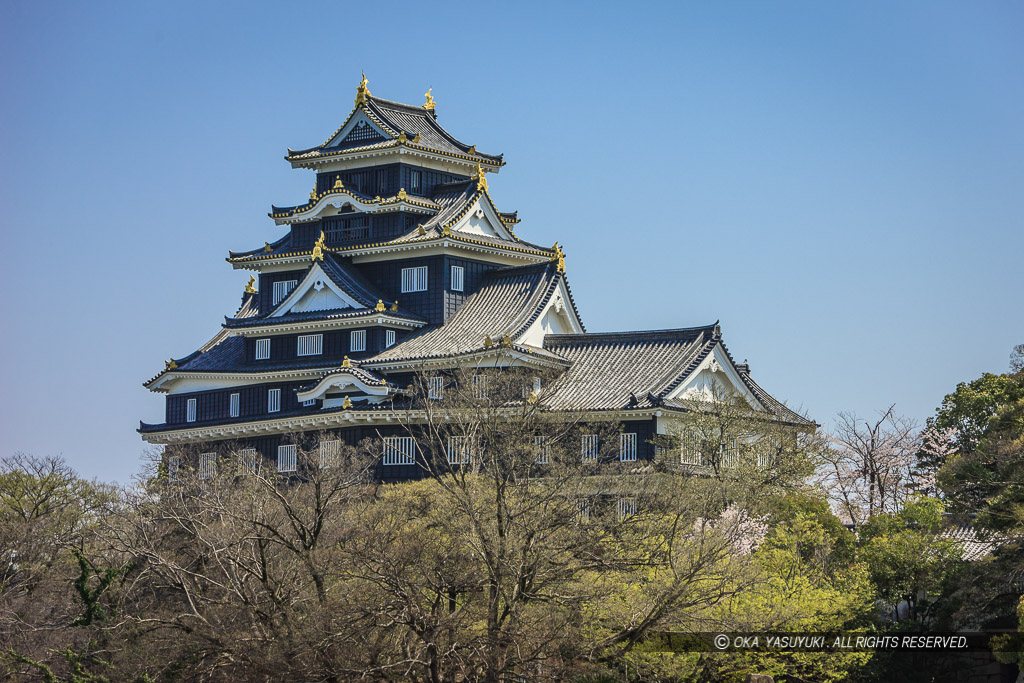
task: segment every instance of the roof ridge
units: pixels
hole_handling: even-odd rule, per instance
[[[678,328],[655,330],[642,330],[611,332],[594,332],[578,334],[549,334],[545,336],[545,345],[559,343],[563,345],[624,340],[653,341],[663,340],[667,341],[674,340],[685,334],[691,335],[697,333],[713,331],[717,324],[697,326],[686,328]]]

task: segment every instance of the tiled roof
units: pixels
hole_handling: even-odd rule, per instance
[[[715,325],[701,327],[659,331],[569,335],[546,335],[544,342],[545,349],[571,361],[571,366],[559,379],[550,393],[544,396],[545,404],[556,409],[582,409],[599,410],[632,407],[649,407],[653,405],[647,398],[649,392],[656,394],[669,384],[717,341]]]
[[[350,375],[364,384],[370,385],[389,386],[393,387],[394,385],[389,384],[384,376],[360,366],[359,362],[355,361],[350,361],[350,368],[340,365],[322,373],[315,379],[308,384],[300,388],[299,391],[304,391],[310,389],[329,376],[333,376]]]
[[[433,111],[428,111],[422,107],[395,102],[367,95],[364,103],[357,106],[342,125],[324,144],[304,150],[289,150],[287,158],[294,161],[330,155],[341,152],[351,152],[393,146],[397,137],[404,132],[407,137],[407,145],[467,159],[479,159],[502,165],[503,155],[491,155],[476,151],[474,146],[463,143],[450,134],[439,124]],[[391,136],[391,140],[375,141],[354,148],[342,146],[327,147],[327,143],[331,142],[344,127],[359,108],[363,108],[369,118]],[[420,139],[415,143],[411,142],[418,134]]]
[[[500,344],[507,333],[513,340],[524,332],[536,319],[564,276],[552,261],[539,264],[491,270],[482,284],[444,324],[426,327],[395,346],[365,361],[366,365],[391,362],[456,356],[485,349],[485,335],[496,345]],[[529,353],[530,349],[522,347],[522,352]]]
[[[326,321],[341,320],[363,316],[384,316],[403,319],[418,323],[423,323],[427,321],[422,317],[411,313],[386,311],[381,313],[368,308],[356,309],[346,308],[328,310],[301,312],[296,313],[290,312],[277,317],[240,320],[235,318],[226,318],[225,327],[232,329],[315,321]]]

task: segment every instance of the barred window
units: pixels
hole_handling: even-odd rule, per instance
[[[589,498],[579,498],[577,501],[577,511],[580,520],[585,522],[590,520],[591,516],[591,502]]]
[[[270,358],[270,346],[271,340],[267,337],[262,339],[257,339],[255,349],[255,360],[265,360]]]
[[[276,306],[277,305],[286,298],[297,285],[297,280],[286,280],[273,283],[273,294],[272,305]]]
[[[297,339],[297,356],[303,356],[318,355],[322,354],[323,340],[323,334],[317,334],[299,335]]]
[[[475,399],[487,399],[487,379],[485,375],[473,375],[473,395]]]
[[[428,398],[434,400],[439,400],[443,398],[444,379],[440,376],[429,377],[428,394]]]
[[[389,348],[395,345],[396,341],[396,334],[395,330],[389,329],[385,331],[385,348]]]
[[[277,472],[293,472],[297,470],[297,446],[293,444],[289,445],[283,445],[278,447],[278,453]]]
[[[702,464],[702,460],[699,440],[696,433],[688,429],[680,435],[680,463],[686,465],[691,465],[698,466]]]
[[[636,499],[632,497],[624,497],[618,499],[617,504],[618,516],[621,521],[637,513],[637,506]]]
[[[202,453],[199,457],[199,479],[206,479],[213,478],[216,474],[216,453]]]
[[[627,462],[637,461],[637,437],[636,433],[625,433],[620,435],[620,461]]]
[[[321,441],[319,447],[319,453],[320,467],[325,468],[337,465],[340,457],[340,452],[341,440],[331,440],[329,441]]]
[[[534,436],[533,440],[534,444],[540,448],[536,458],[536,463],[541,464],[548,464],[550,461],[550,447],[547,436]]]
[[[235,417],[239,417],[240,411],[240,393],[231,393],[229,401],[229,416],[234,418]]]
[[[472,454],[471,450],[472,446],[471,438],[468,436],[454,436],[448,438],[447,452],[447,456],[449,464],[467,464],[471,462],[472,458]]]
[[[464,289],[464,268],[461,266],[451,266],[451,290],[462,292]]]
[[[197,415],[197,398],[188,398],[186,404],[186,422],[195,422]]]
[[[350,333],[350,352],[366,351],[366,330],[355,330]]]
[[[311,399],[307,399],[302,401],[302,405],[305,407],[313,406],[316,405],[317,399],[313,398]]]
[[[598,455],[599,443],[598,434],[586,434],[582,436],[582,444],[581,448],[582,460],[585,462],[591,462],[596,461]]]
[[[280,411],[281,393],[281,389],[279,388],[268,390],[268,412],[276,412]]]
[[[239,451],[239,472],[242,474],[257,474],[259,469],[259,458],[257,449],[253,448],[247,448]]]
[[[415,192],[419,192],[421,188],[421,172],[417,170],[410,171],[410,191]]]
[[[727,440],[727,441],[721,445],[721,466],[729,468],[737,467],[739,464],[739,449],[737,439]]]
[[[408,465],[415,464],[416,450],[416,445],[413,437],[385,437],[383,440],[383,454],[382,465]]]
[[[169,456],[167,462],[167,473],[170,481],[177,481],[179,476],[181,457],[179,456]]]
[[[421,267],[403,268],[401,271],[401,292],[404,293],[412,292],[427,291],[428,287],[427,281],[428,277],[428,266],[419,266]]]

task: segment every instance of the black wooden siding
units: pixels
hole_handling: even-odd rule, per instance
[[[258,290],[259,302],[259,310],[262,312],[270,312],[274,306],[273,301],[273,286],[275,282],[291,280],[295,280],[297,285],[302,280],[306,273],[306,269],[266,273],[259,274],[259,286]]]
[[[327,172],[318,174],[316,184],[318,194],[334,188],[336,179],[340,176],[345,187],[365,195],[386,197],[395,195],[402,187],[410,194],[429,197],[433,194],[434,187],[441,184],[466,180],[467,176],[446,173],[401,163],[367,167],[341,171]],[[419,180],[417,189],[415,175],[419,174]]]
[[[393,239],[405,234],[416,225],[427,220],[427,216],[420,214],[411,214],[402,211],[380,215],[372,214],[368,215],[352,211],[348,211],[319,221],[293,224],[292,229],[293,246],[298,249],[311,248],[319,238],[321,231],[325,232],[325,245],[330,246],[349,246],[362,243],[373,243]],[[356,221],[369,218],[369,231],[355,231]],[[351,231],[347,234],[343,231],[347,228]]]
[[[308,382],[290,383],[275,383],[245,386],[207,391],[177,394],[167,397],[165,415],[166,422],[171,425],[198,424],[229,419],[230,393],[240,393],[240,410],[239,419],[260,416],[271,416],[299,408],[295,390]],[[267,409],[269,391],[275,388],[281,389],[280,411],[269,413]],[[196,398],[197,404],[196,420],[193,424],[186,421],[187,400]]]
[[[282,362],[299,361],[304,364],[322,359],[339,359],[346,355],[356,359],[374,355],[384,349],[385,339],[385,327],[372,326],[363,328],[348,328],[323,332],[313,331],[301,333],[245,338],[245,361],[252,366],[253,370],[258,370],[261,365],[277,364]],[[323,334],[322,355],[297,356],[299,334]],[[366,333],[366,351],[351,351],[351,332],[363,329]],[[257,339],[270,339],[270,359],[255,360]],[[404,333],[398,332],[399,339]]]

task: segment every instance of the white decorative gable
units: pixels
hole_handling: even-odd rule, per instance
[[[319,263],[315,263],[303,280],[269,317],[273,318],[282,316],[290,312],[303,312],[342,309],[346,308],[361,309],[366,307],[355,300],[333,283],[323,270]]]
[[[462,218],[452,226],[452,230],[465,233],[502,238],[508,240],[515,240],[514,236],[510,233],[494,210],[489,201],[484,201],[481,195],[474,203]]]
[[[764,411],[764,407],[749,390],[721,345],[717,344],[712,351],[679,387],[669,394],[666,398],[709,400],[731,395],[741,396],[753,409]]]
[[[545,306],[541,314],[531,325],[524,334],[517,339],[516,343],[526,344],[537,347],[543,346],[544,337],[548,334],[579,334],[585,332],[570,303],[569,296],[564,281],[559,281],[558,286]]]
[[[349,120],[343,127],[324,147],[335,147],[343,142],[360,143],[371,144],[378,141],[382,138],[391,140],[391,136],[373,122],[361,108]]]

